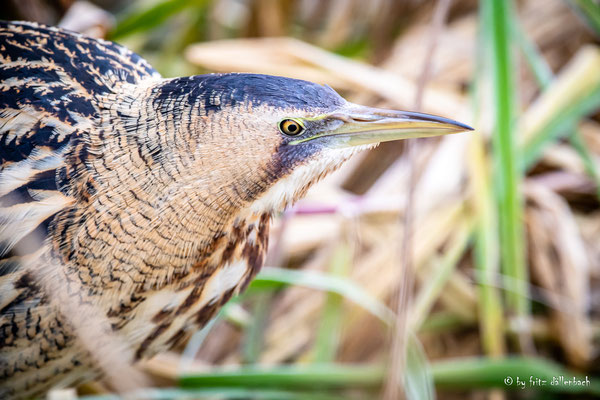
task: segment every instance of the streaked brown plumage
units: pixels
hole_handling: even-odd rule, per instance
[[[176,345],[208,322],[226,301],[243,289],[262,267],[271,216],[303,195],[309,187],[355,153],[381,141],[458,132],[469,127],[439,117],[366,108],[346,102],[331,89],[307,82],[263,75],[229,74],[163,79],[143,59],[118,45],[31,23],[4,23],[0,23],[0,354],[0,398],[25,398],[58,386],[72,385],[98,376],[102,371],[91,349],[86,327],[93,323],[100,338],[113,333],[128,346],[122,357],[130,363]]]

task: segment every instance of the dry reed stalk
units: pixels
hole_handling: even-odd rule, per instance
[[[550,297],[547,299],[553,307],[550,312],[561,343],[570,362],[574,365],[583,368],[588,364],[592,356],[591,334],[588,313],[590,304],[589,271],[589,261],[582,238],[572,213],[565,201],[551,190],[541,185],[528,182],[525,191],[528,200],[527,219],[530,235],[531,264],[532,276],[539,285],[548,290]]]
[[[350,89],[374,93],[392,102],[399,107],[409,108],[416,94],[416,85],[402,76],[364,63],[339,56],[296,39],[286,38],[267,38],[263,39],[235,39],[191,45],[186,51],[186,58],[192,63],[217,71],[241,71],[263,73],[271,73],[303,79],[309,79],[319,73],[325,79],[317,81],[341,90]],[[440,90],[430,90],[424,102],[423,109],[429,112],[455,116],[458,120],[467,113],[464,99],[454,93]],[[303,66],[305,75],[294,74],[299,66]],[[237,61],[238,57],[243,59],[241,66]],[[312,68],[312,73],[306,68]],[[325,73],[334,78],[329,78]]]
[[[303,288],[289,288],[273,307],[272,321],[266,332],[264,361],[273,362],[286,360],[310,345],[312,327],[318,317],[323,297]],[[397,251],[390,245],[389,238],[395,236],[394,218],[376,219],[374,215],[361,217],[360,225],[362,246],[370,250],[358,254],[350,279],[362,283],[363,289],[380,299],[385,300],[392,294],[395,284],[391,278],[396,272],[394,261]],[[418,270],[446,240],[461,216],[461,201],[457,201],[440,208],[421,223],[415,234],[415,264]],[[346,328],[346,332],[354,332],[358,329],[372,327],[364,322],[364,312],[357,310],[355,315],[350,307]],[[461,289],[450,289],[442,296],[450,299],[461,295]],[[459,302],[458,308],[462,310],[468,309],[467,304],[475,305],[472,297],[469,301]],[[312,260],[312,268],[326,264],[324,258]],[[286,234],[295,236],[292,224]],[[293,321],[304,321],[300,329],[298,323]],[[370,235],[367,231],[368,225],[372,230]],[[299,338],[289,341],[290,337]],[[474,315],[474,308],[469,317]]]
[[[414,280],[413,261],[413,234],[415,191],[419,175],[416,170],[415,162],[418,142],[412,141],[407,144],[406,155],[409,166],[409,177],[407,189],[407,200],[403,220],[402,218],[403,230],[399,255],[400,261],[400,269],[398,273],[396,292],[392,299],[392,308],[396,314],[396,321],[391,334],[391,357],[383,393],[383,399],[390,400],[408,397],[407,384],[405,380],[407,366],[406,363],[408,342],[412,333],[409,323],[409,317],[412,299]],[[434,11],[431,26],[427,51],[423,60],[423,69],[418,81],[415,96],[415,110],[420,111],[422,106],[425,87],[430,77],[431,65],[437,44],[451,4],[451,0],[439,0]]]
[[[560,68],[570,56],[585,41],[590,39],[582,25],[562,0],[529,0],[519,2],[519,21],[524,30],[539,47],[554,68]],[[477,15],[473,13],[466,13],[450,21],[444,35],[440,39],[440,45],[437,53],[431,78],[431,86],[459,92],[471,81],[474,74],[475,44],[474,38],[477,34]],[[411,59],[423,59],[426,49],[423,45],[423,38],[429,28],[424,24],[413,24],[394,45],[391,55],[381,66],[389,71],[397,71],[410,80],[417,81],[421,71],[420,63],[406,62]],[[536,91],[535,82],[530,78],[522,80],[521,92],[529,93],[522,99],[529,100]]]
[[[343,58],[297,40],[280,38],[223,41],[191,46],[186,54],[191,61],[217,71],[239,70],[279,74],[326,83],[342,91],[351,99],[361,96],[371,102],[384,101],[391,106],[408,108],[417,88],[415,82],[418,70],[405,60],[423,55],[422,34],[424,28],[416,24],[398,39],[394,55],[380,68]],[[539,257],[543,266],[531,264],[534,274],[545,274],[548,281],[541,286],[551,291],[558,276],[571,276],[568,272],[577,268],[577,256],[583,246],[591,261],[589,277],[600,280],[600,246],[597,242],[600,220],[597,214],[582,216],[555,193],[559,188],[561,196],[581,190],[581,183],[591,182],[584,175],[584,166],[575,152],[565,144],[555,144],[544,151],[540,164],[547,168],[557,169],[557,175],[540,176],[545,182],[526,181],[526,187],[543,184],[551,194],[542,198],[528,216],[536,225],[531,241],[538,237],[550,246],[561,246],[539,230],[543,223],[571,223],[571,228],[579,231],[577,252],[573,246],[562,245],[560,265],[554,265],[550,276],[546,273],[548,254]],[[416,272],[420,280],[428,279],[427,268],[447,242],[455,240],[455,225],[475,214],[465,181],[473,178],[466,173],[465,160],[452,161],[444,170],[443,163],[463,157],[467,144],[451,137],[420,162],[429,164],[419,188],[424,204],[419,204],[417,215],[419,227],[429,225],[436,229],[417,229],[415,241]],[[378,203],[374,208],[358,208],[361,245],[351,277],[379,299],[388,299],[393,290],[395,250],[389,246],[389,238],[400,234],[390,221],[400,216],[406,201],[406,194],[398,193],[398,183],[407,181],[406,165],[400,162],[390,166],[366,194],[367,202],[384,197],[399,205],[392,207]],[[463,87],[470,79],[472,69],[470,61],[475,44],[476,15],[470,11],[453,19],[440,45],[440,53],[434,64],[432,89],[425,101],[425,111],[463,118],[468,112]],[[264,362],[274,363],[292,359],[308,359],[324,297],[309,289],[288,288],[276,298],[266,330]],[[536,42],[555,69],[566,64],[588,36],[560,1],[527,0],[519,3],[519,12],[524,29]],[[300,268],[321,268],[326,264],[328,248],[346,230],[345,218],[335,213],[315,216],[292,215],[283,238],[282,253],[297,260],[312,256],[312,261],[300,264]],[[384,327],[379,327],[373,318],[357,307],[345,306],[346,316],[339,356],[343,360],[381,360],[384,356]],[[531,325],[536,341],[557,340],[572,360],[581,360],[586,344],[586,326],[594,324],[586,319],[583,304],[579,298],[576,315],[567,316],[556,310],[550,310],[550,318],[535,316]],[[460,318],[464,327],[470,327],[478,320],[476,286],[464,272],[471,270],[468,258],[453,273],[432,309],[436,312],[450,312]],[[457,353],[447,345],[459,346],[466,354],[478,354],[481,343],[478,334],[469,329],[469,334],[449,332],[426,338],[427,353],[440,358]],[[536,119],[550,114],[570,98],[569,90],[541,95],[534,106],[528,108],[520,131],[535,132]],[[349,198],[338,193],[339,179],[327,183],[340,196],[333,199],[325,194],[328,189],[321,187],[311,192],[312,199],[303,206],[349,202]],[[586,122],[582,127],[583,137],[598,163],[600,151],[597,122]],[[566,325],[574,320],[581,343],[553,327],[558,319]],[[571,296],[574,288],[585,284],[590,278],[580,275],[577,279],[565,283],[565,292],[555,292],[561,296]],[[523,74],[525,105],[535,93],[535,84],[528,74]],[[224,339],[230,356],[221,359],[231,363],[237,360],[235,343]],[[480,131],[484,137],[491,128],[484,113]],[[324,225],[324,234],[309,234],[315,224]],[[510,322],[504,333],[519,331],[514,321]],[[456,180],[448,179],[448,166],[453,164]],[[538,104],[552,105],[552,97],[559,101],[545,111]],[[540,221],[541,215],[550,215],[550,221]],[[352,168],[364,168],[364,164],[356,162]],[[234,332],[225,337],[232,338],[239,334]],[[322,40],[338,40],[333,36]]]

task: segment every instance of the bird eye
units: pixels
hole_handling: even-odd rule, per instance
[[[287,135],[292,136],[296,136],[300,134],[304,129],[300,122],[290,119],[283,119],[279,124],[279,128],[281,132]]]

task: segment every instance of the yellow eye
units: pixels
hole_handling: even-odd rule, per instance
[[[300,134],[304,129],[304,127],[298,121],[290,119],[283,119],[279,124],[279,128],[281,132],[287,135],[291,136],[295,136]]]

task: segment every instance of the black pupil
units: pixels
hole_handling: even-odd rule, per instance
[[[297,129],[297,125],[293,123],[290,123],[288,126],[288,131],[292,133],[296,131]]]

